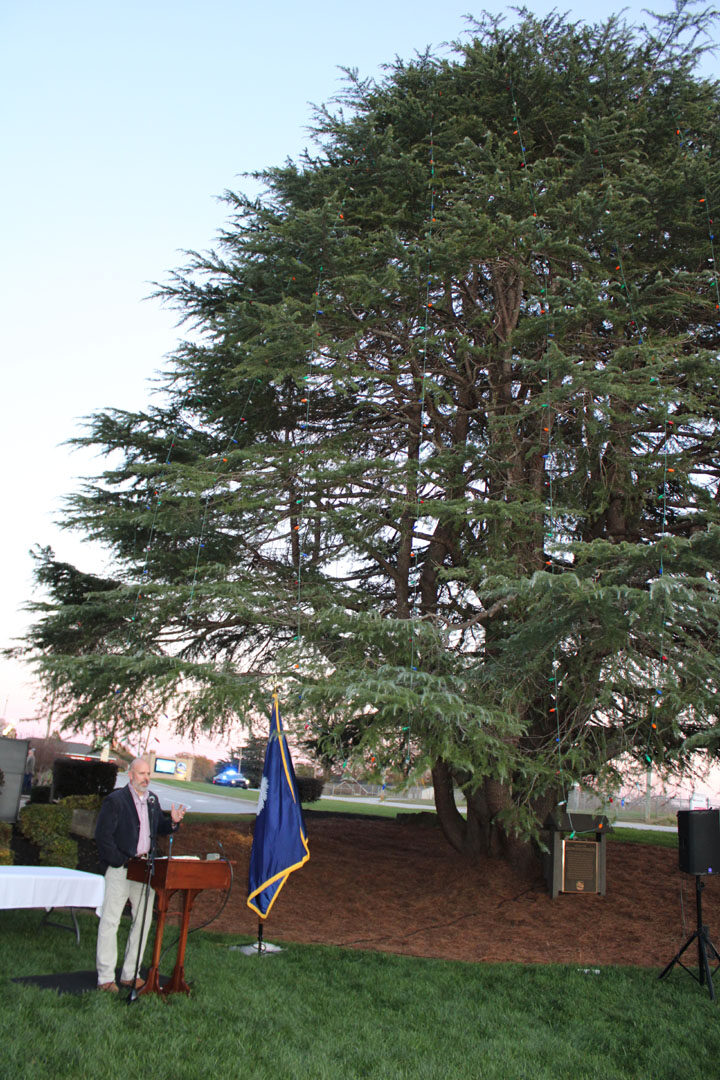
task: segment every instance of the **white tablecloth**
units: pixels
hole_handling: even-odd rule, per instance
[[[103,876],[82,871],[57,867],[25,866],[0,866],[0,908],[10,909],[21,908],[52,908],[71,907],[94,908],[100,916],[104,895],[105,880]]]

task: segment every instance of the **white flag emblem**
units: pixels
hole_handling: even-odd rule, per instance
[[[258,816],[264,807],[266,801],[268,789],[268,781],[266,776],[263,775],[259,791],[257,810],[256,812]]]

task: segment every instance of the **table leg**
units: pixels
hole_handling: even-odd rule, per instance
[[[70,907],[69,910],[73,925],[71,926],[62,923],[51,921],[49,916],[54,913],[57,909],[51,908],[47,910],[41,922],[41,925],[54,926],[58,928],[65,929],[75,933],[76,939],[76,943],[80,945],[80,932],[74,908]]]

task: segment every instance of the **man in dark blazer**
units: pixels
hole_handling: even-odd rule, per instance
[[[157,836],[175,832],[184,815],[185,807],[172,805],[170,820],[162,813],[158,799],[149,789],[150,765],[144,758],[137,758],[129,765],[127,786],[112,791],[103,801],[98,817],[95,834],[100,861],[105,871],[105,891],[97,941],[98,988],[105,991],[118,992],[115,974],[117,959],[117,931],[126,902],[130,900],[132,919],[120,979],[121,985],[140,987],[144,981],[135,975],[137,959],[143,955],[152,916],[152,905],[148,900],[148,912],[144,920],[145,884],[128,880],[126,871],[128,862],[133,856],[150,854],[154,849]]]

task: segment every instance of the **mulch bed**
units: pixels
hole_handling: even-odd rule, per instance
[[[306,866],[291,875],[265,923],[265,940],[322,944],[473,962],[572,963],[595,967],[612,964],[663,967],[695,929],[695,880],[678,870],[676,851],[647,845],[607,842],[607,895],[562,895],[552,901],[542,879],[523,877],[502,861],[465,858],[451,849],[437,828],[368,817],[356,818],[308,813],[306,820],[311,857]],[[185,824],[176,836],[173,854],[217,853],[219,842],[233,863],[235,883],[227,904],[208,929],[220,933],[256,936],[257,916],[245,905],[252,829],[245,818],[234,824]],[[720,948],[720,885],[707,877],[703,900],[703,918]],[[211,918],[223,902],[223,893],[209,891],[199,894],[192,913],[191,927]],[[80,840],[80,869],[98,872],[93,842]],[[33,861],[30,846],[20,837],[12,838],[16,863]],[[695,950],[686,953],[688,964],[695,964]]]
[[[642,844],[607,843],[607,895],[562,895],[552,901],[542,879],[521,877],[505,863],[488,859],[471,860],[452,851],[437,828],[377,819],[306,815],[311,858],[303,868],[291,875],[265,923],[266,940],[324,944],[475,962],[574,963],[593,967],[612,964],[663,967],[695,928],[695,879],[679,871],[676,851]],[[248,823],[233,825],[185,825],[174,843],[175,854],[215,852],[219,841],[234,863],[235,887],[220,917],[208,928],[218,932],[255,935],[258,917],[245,905],[251,837]],[[703,900],[704,920],[720,939],[720,885],[708,878]],[[200,893],[193,914],[193,924],[211,916],[222,898],[220,893]],[[695,950],[688,950],[688,963],[695,963]]]

